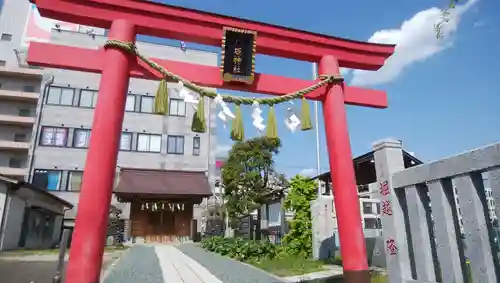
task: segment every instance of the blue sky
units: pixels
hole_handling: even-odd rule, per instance
[[[405,148],[424,161],[445,157],[500,140],[500,131],[497,126],[500,121],[499,71],[495,67],[500,61],[500,55],[493,50],[500,50],[500,20],[498,16],[500,1],[471,0],[452,14],[452,20],[445,31],[445,38],[439,42],[434,38],[433,26],[439,15],[436,7],[446,6],[447,0],[402,1],[398,0],[374,1],[368,0],[346,1],[333,1],[319,0],[311,2],[275,0],[271,1],[256,0],[248,1],[213,0],[209,1],[189,0],[165,1],[171,4],[328,34],[358,40],[371,40],[399,44],[396,53],[384,70],[369,74],[358,72],[346,71],[346,78],[349,83],[387,91],[389,99],[389,107],[383,110],[348,106],[347,111],[353,155],[357,156],[371,150],[371,142],[388,137],[402,140]],[[277,108],[279,129],[279,134],[283,142],[283,148],[276,161],[278,169],[289,176],[309,168],[316,168],[315,131],[289,133],[283,122],[285,105]],[[257,56],[256,71],[310,79],[312,71],[310,63],[266,56]],[[320,121],[321,171],[329,170],[322,120]],[[231,144],[229,130],[218,126],[218,143],[222,149]],[[258,136],[247,108],[244,112],[246,137]],[[200,47],[188,43],[188,47]],[[237,92],[223,91],[227,93],[239,94]]]

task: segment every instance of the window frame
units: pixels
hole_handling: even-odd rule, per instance
[[[13,35],[9,33],[2,33],[0,37],[0,41],[3,41],[8,42],[12,41],[12,39]]]
[[[98,90],[88,89],[80,89],[78,101],[78,107],[83,108],[91,109],[95,109],[97,102],[97,98],[95,98],[98,94]],[[90,92],[94,93],[92,95],[91,105],[89,106],[83,106],[82,103],[82,96],[83,92]],[[94,103],[94,98],[95,100],[95,106]]]
[[[81,192],[81,186],[83,182],[83,171],[81,170],[69,170],[67,176],[66,185],[64,189],[64,191],[71,192]],[[73,190],[71,189],[72,185],[72,177],[73,173],[81,173],[80,189],[78,190]]]
[[[119,149],[121,151],[132,151],[133,139],[133,133],[131,132],[122,132],[120,136],[120,140]],[[122,146],[121,140],[123,135],[129,135],[130,137],[130,144],[129,149],[122,149],[121,144]]]
[[[186,113],[187,109],[186,103],[183,99],[177,98],[171,98],[169,99],[168,112],[169,116],[178,117],[186,117]],[[178,114],[179,112],[179,103],[182,103],[184,106],[184,114],[182,115]],[[175,114],[174,115],[171,106],[172,108],[172,102],[176,102],[177,104],[177,113]]]
[[[201,137],[197,136],[193,137],[193,143],[192,148],[193,146],[193,150],[192,154],[195,156],[200,156],[201,154]],[[195,145],[197,140],[198,146],[196,147]],[[196,151],[197,149],[197,153]]]
[[[138,111],[139,113],[148,114],[153,114],[154,106],[154,97],[152,96],[142,95],[137,96],[140,97],[139,111]],[[143,108],[143,100],[144,98],[151,99],[152,101],[151,108],[150,112],[144,112],[142,106]],[[136,100],[137,102],[137,99]]]
[[[185,136],[179,135],[168,135],[167,138],[167,154],[178,155],[184,155],[185,151]],[[183,141],[182,152],[171,152],[169,146],[171,137],[175,139],[175,147],[177,150],[177,140],[178,138],[182,138]]]
[[[135,148],[135,151],[139,152],[150,153],[161,153],[161,145],[163,138],[161,134],[142,133],[138,133],[137,136],[137,140]],[[158,151],[151,151],[151,137],[153,136],[160,137],[160,146]],[[149,140],[148,141],[148,150],[139,150],[139,144],[140,136],[148,136]]]
[[[89,147],[91,133],[91,129],[87,128],[74,128],[73,133],[72,148],[76,148],[85,149]],[[78,131],[79,132],[84,132],[82,131],[87,131],[88,133],[87,141],[86,142],[86,146],[78,146],[76,145],[77,139],[76,139]]]
[[[76,92],[76,89],[74,88],[69,87],[53,86],[49,86],[47,90],[47,92],[45,100],[45,104],[50,105],[69,106],[75,106],[73,105],[74,101]],[[72,92],[71,104],[61,104],[61,101],[63,90],[66,90],[64,89],[71,90]],[[60,92],[59,95],[58,103],[55,103],[49,102],[49,100],[51,89],[59,89]]]
[[[45,189],[48,191],[62,191],[61,188],[61,184],[64,173],[64,171],[63,170],[45,169],[40,169],[38,168],[33,171],[32,183],[35,183],[35,176],[37,173],[38,172],[43,171],[43,173],[55,172],[60,174],[59,175],[59,176],[57,184],[57,189],[55,190],[51,190],[47,187],[48,188],[43,188],[41,189]]]
[[[42,126],[40,132],[39,140],[38,144],[39,146],[56,147],[68,147],[69,135],[69,128],[65,127],[49,126]],[[62,130],[61,129],[66,131],[66,135],[64,145],[48,144],[43,144],[43,135],[46,129],[51,129],[55,130],[54,134],[56,134],[58,130]]]
[[[32,117],[31,114],[32,114],[32,110],[28,108],[19,108],[18,111],[18,116],[23,117]]]
[[[22,90],[23,92],[32,93],[36,92],[36,87],[32,85],[23,85]]]
[[[127,104],[125,105],[125,111],[128,112],[136,112],[137,99],[138,95],[133,94],[129,93],[127,93],[127,95],[126,99],[127,99],[128,99],[128,97],[132,97],[134,98],[134,102],[133,105],[132,110],[128,110],[127,108]],[[126,100],[126,104],[127,102],[127,100]]]
[[[14,133],[13,140],[15,142],[26,142],[28,135],[27,133]],[[19,138],[21,136],[24,138]]]

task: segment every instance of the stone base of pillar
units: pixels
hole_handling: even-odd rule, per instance
[[[335,257],[336,246],[335,239],[335,231],[338,229],[334,212],[333,197],[331,196],[320,196],[319,198],[311,202],[312,230],[312,246],[314,259],[319,260],[323,260]]]

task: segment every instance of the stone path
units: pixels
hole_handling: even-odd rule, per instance
[[[204,267],[183,253],[173,246],[165,245],[161,246],[156,246],[155,249],[161,268],[162,268],[163,280],[170,283],[181,283],[185,282],[194,283],[222,283],[222,281],[217,278]]]
[[[102,281],[104,283],[134,283],[138,282],[145,283],[280,283],[282,281],[260,270],[245,264],[206,251],[202,249],[195,244],[184,244],[176,246],[170,245],[136,245],[125,252],[120,260],[108,270]]]

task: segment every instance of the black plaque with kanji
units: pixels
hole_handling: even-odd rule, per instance
[[[248,84],[252,84],[254,80],[256,41],[256,32],[246,30],[231,28],[224,28],[224,33],[222,43],[221,69],[222,79],[226,82],[243,82]]]

